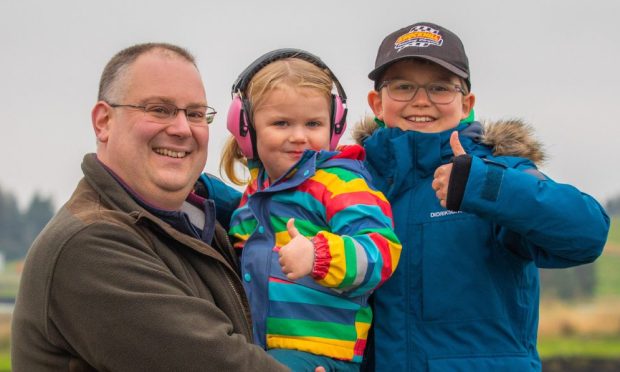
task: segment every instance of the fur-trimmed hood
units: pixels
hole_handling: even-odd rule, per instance
[[[539,166],[546,160],[546,156],[542,143],[534,137],[534,130],[532,126],[519,119],[507,119],[509,120],[487,121],[482,124],[483,132],[480,142],[492,148],[494,156],[513,156],[527,158]],[[379,126],[370,115],[361,120],[353,127],[352,137],[356,143],[362,144]]]

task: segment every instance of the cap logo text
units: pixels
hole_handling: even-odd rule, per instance
[[[431,27],[418,25],[414,27],[408,32],[398,37],[394,44],[394,48],[399,52],[403,49],[410,46],[419,47],[427,47],[432,45],[439,46],[443,45],[443,39],[438,30]]]

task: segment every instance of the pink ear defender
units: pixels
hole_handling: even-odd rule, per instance
[[[346,103],[342,101],[341,95],[332,95],[332,116],[330,126],[331,124],[331,131],[330,150],[335,150],[341,137],[342,137],[346,128],[346,116],[347,112]],[[346,101],[346,95],[345,98]]]
[[[243,107],[243,100],[238,94],[234,96],[228,111],[227,122],[227,127],[230,132],[235,138],[243,154],[249,159],[254,158],[254,150],[250,130],[254,131],[250,126],[249,120]]]
[[[229,108],[227,119],[227,128],[235,138],[242,152],[249,160],[257,156],[254,130],[248,115],[251,109],[249,101],[242,96],[253,76],[261,69],[270,63],[277,60],[291,57],[305,60],[329,72],[336,87],[338,94],[332,96],[330,126],[331,130],[330,151],[335,149],[346,128],[346,117],[347,113],[346,100],[346,93],[338,80],[331,70],[316,56],[308,52],[299,49],[285,48],[269,52],[260,57],[247,67],[239,76],[233,85],[232,92],[233,99]]]

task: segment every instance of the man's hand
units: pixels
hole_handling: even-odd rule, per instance
[[[307,238],[300,234],[294,224],[295,220],[292,218],[287,221],[287,230],[291,238],[290,242],[280,248],[279,253],[279,262],[283,272],[289,280],[296,280],[311,273],[313,268],[315,253],[313,243]]]
[[[453,165],[450,163],[441,166],[437,168],[434,174],[434,179],[432,183],[432,187],[435,191],[436,195],[439,200],[442,207],[446,208],[446,202],[448,191],[448,187]],[[466,154],[460,142],[457,131],[453,131],[450,137],[450,145],[455,157]]]

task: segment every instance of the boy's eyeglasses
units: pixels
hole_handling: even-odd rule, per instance
[[[184,108],[179,108],[174,105],[166,103],[147,103],[143,105],[121,104],[107,103],[114,108],[123,107],[137,109],[143,111],[151,121],[162,124],[170,124],[179,111],[183,111],[187,119],[191,124],[200,125],[206,125],[212,123],[217,112],[211,106],[192,106]]]
[[[430,101],[436,104],[448,104],[453,102],[458,93],[465,94],[461,86],[452,83],[438,82],[431,83],[424,85],[419,85],[409,81],[403,80],[386,80],[380,85],[379,90],[385,87],[387,90],[389,97],[396,101],[405,102],[411,101],[421,88],[425,90]]]

